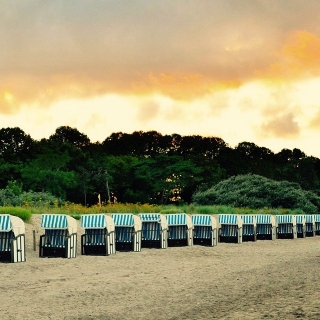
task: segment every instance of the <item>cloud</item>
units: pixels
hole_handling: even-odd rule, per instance
[[[0,53],[0,114],[16,113],[25,104],[35,104],[42,108],[62,99],[74,99],[101,96],[106,94],[133,95],[160,94],[178,100],[193,100],[220,90],[236,88],[258,77],[296,76],[317,70],[317,57],[320,30],[317,13],[320,9],[320,1],[310,0],[307,6],[299,0],[292,0],[289,8],[286,1],[253,1],[245,0],[239,2],[231,0],[219,1],[205,0],[198,2],[179,0],[165,0],[154,2],[140,0],[121,2],[117,0],[101,1],[52,1],[48,2],[11,0],[0,2],[0,37],[2,49]],[[291,30],[312,30],[295,32]]]
[[[311,119],[309,123],[309,128],[314,130],[318,130],[319,132],[320,128],[320,106],[316,108],[318,109],[317,111]]]
[[[295,116],[291,113],[287,113],[280,116],[275,117],[267,121],[263,122],[259,129],[259,134],[264,138],[272,137],[283,138],[291,138],[298,137],[300,132],[299,123],[295,120]]]
[[[307,31],[295,31],[290,34],[280,52],[274,54],[277,61],[271,64],[265,71],[261,70],[257,70],[257,76],[264,77],[273,81],[277,80],[282,82],[283,80],[290,81],[320,75],[320,62],[319,58],[320,54],[320,37]]]
[[[137,118],[139,121],[143,123],[148,122],[153,119],[157,117],[160,111],[160,107],[158,103],[155,101],[151,100],[147,102],[146,102],[141,106],[140,107],[138,111]]]

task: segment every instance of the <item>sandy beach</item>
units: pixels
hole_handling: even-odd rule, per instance
[[[217,247],[170,247],[166,249],[144,249],[140,252],[119,252],[110,256],[81,256],[80,251],[80,237],[83,231],[78,224],[78,255],[75,259],[53,258],[39,258],[38,251],[33,250],[33,230],[36,230],[37,244],[42,233],[40,226],[41,216],[34,215],[30,223],[26,223],[27,261],[22,263],[0,263],[0,284],[1,288],[0,319],[165,319],[320,319],[320,305],[319,301],[320,283],[320,236],[302,239],[248,242],[241,244],[219,243]]]

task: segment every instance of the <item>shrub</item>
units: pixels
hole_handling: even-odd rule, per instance
[[[309,214],[316,214],[320,207],[320,197],[314,193],[302,189],[297,183],[293,183],[286,181],[276,181],[257,175],[248,174],[244,175],[234,176],[226,180],[222,181],[208,190],[196,192],[193,196],[192,200],[197,205],[224,205],[233,207],[258,209],[265,208],[277,208],[300,209]]]

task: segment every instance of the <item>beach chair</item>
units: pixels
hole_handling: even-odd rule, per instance
[[[316,235],[320,235],[320,215],[314,215],[315,227],[315,233]]]
[[[168,225],[169,234],[168,235],[168,246],[193,246],[193,226],[191,216],[184,213],[178,213],[176,214],[167,214],[166,217]]]
[[[305,238],[306,236],[306,227],[305,216],[303,215],[296,215],[296,221],[297,237],[301,238]]]
[[[260,214],[256,215],[256,226],[257,240],[276,240],[277,234],[277,221],[275,216],[273,215],[263,214]]]
[[[296,239],[297,237],[297,232],[296,217],[293,215],[276,215],[277,227],[277,238],[280,239]]]
[[[142,247],[154,247],[164,249],[168,247],[168,224],[165,215],[157,213],[145,213],[139,214],[142,224]]]
[[[305,215],[306,232],[306,236],[310,237],[315,236],[316,232],[315,222],[315,218],[314,215],[310,214],[311,215]]]
[[[218,234],[217,221],[215,217],[211,215],[194,214],[192,215],[191,216],[194,230],[193,233],[193,243],[196,244],[201,245],[216,246],[218,241]]]
[[[124,214],[112,214],[111,217],[113,218],[115,226],[115,232],[116,250],[129,251],[133,251],[137,252],[141,251],[141,244],[142,236],[141,231],[142,225],[140,217],[136,215],[122,213]]]
[[[108,255],[116,253],[115,246],[115,226],[112,217],[105,214],[88,214],[86,215],[82,215],[80,222],[81,228],[85,229],[85,233],[81,237],[81,255]]]
[[[18,262],[22,262],[26,261],[25,236],[25,225],[22,219],[18,217],[6,214],[1,214],[0,217],[0,261],[13,263]]]
[[[256,219],[255,215],[241,215],[242,223],[242,240],[245,241],[257,241],[256,224]]]
[[[77,224],[75,219],[69,216],[61,214],[42,214],[41,221],[41,228],[44,229],[44,234],[40,236],[39,253],[39,257],[53,257],[74,258],[76,257],[77,249]]]
[[[219,242],[225,242],[242,243],[242,220],[240,215],[232,214],[220,214],[218,220],[219,225],[219,229],[218,236]]]

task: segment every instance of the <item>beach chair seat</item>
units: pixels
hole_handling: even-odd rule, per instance
[[[166,218],[168,225],[168,246],[193,246],[193,225],[191,216],[184,213],[178,213],[176,214],[166,214]]]
[[[89,214],[87,215],[82,215],[80,224],[81,228],[85,229],[85,233],[81,237],[81,251],[82,255],[106,255],[115,254],[116,250],[115,245],[115,228],[113,218],[105,214]]]
[[[75,258],[77,250],[77,227],[76,220],[71,217],[66,215],[52,214],[43,214],[41,218],[41,228],[44,229],[44,234],[40,236],[39,253],[39,257],[54,257]]]
[[[194,214],[192,215],[191,215],[193,226],[193,240],[194,244],[202,245],[215,246],[217,245],[218,241],[218,233],[217,222],[215,217],[211,215]]]
[[[296,217],[293,215],[276,215],[277,225],[277,235],[278,239],[296,239],[297,237],[297,230]]]
[[[256,221],[256,219],[255,215],[241,215],[242,223],[242,240],[245,241],[257,241]]]
[[[140,217],[132,214],[128,214],[122,213],[124,214],[112,214],[111,217],[113,218],[115,227],[115,236],[116,250],[129,251],[134,251],[136,252],[141,251],[141,247],[142,235],[141,233],[142,225]]]
[[[168,224],[165,216],[161,214],[155,213],[145,213],[139,214],[142,224],[142,247],[153,247],[160,248],[164,249],[168,247]]]
[[[242,221],[241,216],[233,214],[220,214],[218,220],[219,225],[219,229],[218,236],[219,242],[225,242],[242,243]]]
[[[1,214],[0,217],[0,261],[5,262],[22,262],[26,261],[25,238],[25,226],[23,220],[18,217],[5,214]]]
[[[256,220],[256,226],[257,240],[276,240],[277,234],[277,224],[275,216],[267,214],[259,214],[255,216]]]

